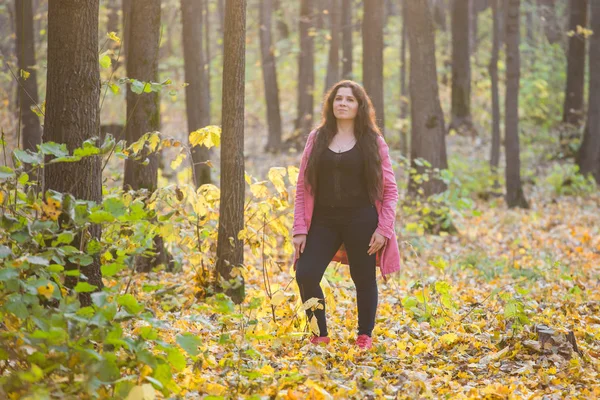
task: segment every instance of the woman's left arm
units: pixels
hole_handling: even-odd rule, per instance
[[[379,149],[382,167],[383,189],[383,194],[381,212],[379,216],[379,222],[376,231],[378,233],[389,239],[393,238],[394,234],[394,227],[396,215],[396,209],[399,196],[397,185],[389,153],[389,148],[383,137],[378,138]]]

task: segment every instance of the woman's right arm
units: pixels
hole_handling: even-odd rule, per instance
[[[308,161],[309,156],[313,146],[314,141],[315,131],[312,131],[309,135],[301,158],[301,162],[296,187],[295,201],[294,208],[293,236],[300,235],[307,235],[307,228],[305,220],[305,210],[304,206],[305,196],[305,183],[304,176]]]

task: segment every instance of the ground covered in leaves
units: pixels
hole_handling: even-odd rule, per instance
[[[137,276],[132,283],[133,295],[148,302],[160,318],[169,322],[160,329],[162,339],[171,343],[184,331],[198,336],[188,352],[193,355],[174,378],[185,398],[278,398],[289,399],[372,398],[545,398],[600,398],[600,212],[600,197],[595,193],[577,197],[552,194],[546,188],[528,192],[531,210],[508,210],[501,198],[475,202],[475,211],[453,215],[456,234],[431,235],[408,232],[400,212],[397,226],[403,255],[403,271],[387,282],[379,281],[380,301],[372,351],[362,352],[355,347],[356,313],[354,288],[347,267],[332,262],[322,284],[326,292],[331,342],[326,348],[307,345],[308,331],[288,257],[277,263],[263,263],[260,251],[246,254],[246,301],[239,307],[220,295],[203,298],[193,282],[201,278],[196,268],[188,265],[177,275],[163,272]],[[162,289],[148,294],[139,289],[146,285],[161,285]],[[140,327],[131,326],[131,333],[139,333]]]

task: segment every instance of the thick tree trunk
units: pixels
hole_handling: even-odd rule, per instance
[[[16,50],[19,72],[19,104],[22,128],[19,137],[22,144],[22,148],[37,151],[37,145],[41,144],[42,140],[42,130],[38,116],[32,111],[32,107],[38,107],[39,100],[38,95],[34,37],[32,0],[15,0],[16,22]],[[30,180],[35,181],[39,180],[37,172],[30,171]],[[28,79],[23,75],[29,74]]]
[[[376,114],[377,123],[381,130],[385,131],[384,110],[383,67],[383,30],[384,8],[383,0],[365,0],[362,29],[363,59],[363,84],[365,89],[372,101]]]
[[[577,26],[585,27],[587,24],[587,14],[588,0],[570,0],[570,7],[569,30],[576,33],[570,37],[567,60],[567,78],[563,114],[563,122],[578,125],[581,123],[583,116],[583,106],[585,71],[585,64],[586,56],[585,52],[586,40],[582,35],[576,34],[577,30]]]
[[[474,134],[471,116],[471,88],[470,47],[469,20],[470,0],[463,0],[461,1],[454,1],[452,7],[452,92],[451,96],[452,112],[452,119],[448,130],[455,130],[459,133],[463,133],[464,130],[468,131],[464,133]]]
[[[520,63],[519,45],[520,39],[520,0],[507,0],[506,19],[506,85],[505,108],[505,136],[506,182],[507,188],[506,199],[507,205],[511,208],[516,207],[529,208],[523,192],[520,174],[519,124],[519,117],[518,113],[519,101]]]
[[[559,42],[563,34],[563,30],[560,25],[557,18],[555,6],[556,0],[538,0],[538,7],[545,35],[549,43],[553,44]]]
[[[500,46],[500,34],[499,3],[501,0],[491,0],[493,19],[493,38],[492,55],[488,69],[490,74],[491,84],[492,116],[492,140],[490,164],[492,173],[496,175],[499,169],[500,149],[500,117],[499,81],[498,72],[498,66]],[[498,182],[495,178],[495,186],[498,186]]]
[[[353,4],[353,0],[342,0],[343,2],[341,11],[342,15],[342,20],[341,25],[343,58],[342,61],[342,79],[352,79],[353,73],[353,42],[352,38],[353,34],[353,21],[352,16]]]
[[[221,148],[227,151],[222,151],[221,160],[221,197],[219,219],[217,251],[217,269],[219,276],[228,281],[232,278],[233,268],[243,265],[243,241],[238,239],[238,234],[244,225],[244,200],[245,192],[244,169],[244,118],[245,54],[246,0],[230,1],[226,5],[223,73],[222,108],[223,122]],[[245,296],[243,276],[238,274],[236,283],[226,291],[235,303],[241,303]]]
[[[328,67],[327,70],[325,86],[325,92],[340,80],[340,64],[339,57],[341,16],[340,13],[340,0],[330,0],[330,4],[331,6],[329,10],[331,39],[329,43]]]
[[[269,133],[265,151],[276,152],[281,148],[282,131],[279,101],[279,89],[277,80],[276,63],[274,52],[274,47],[272,41],[272,4],[273,0],[260,0],[260,33],[259,31],[261,50],[262,68],[265,92],[265,97],[267,109],[267,117]]]
[[[50,0],[48,10],[48,42],[46,108],[44,124],[44,142],[65,143],[70,152],[81,146],[84,141],[98,135],[100,123],[99,118],[100,83],[98,46],[99,12],[99,0]],[[101,160],[99,156],[89,156],[78,162],[49,164],[44,169],[45,190],[51,189],[63,193],[69,193],[77,199],[87,200],[100,203],[102,199],[101,182]],[[88,278],[88,283],[102,290],[103,284],[98,259],[94,259],[93,263],[81,269],[81,273]],[[84,240],[76,239],[77,244],[81,241],[84,249],[86,239],[99,239],[101,234],[99,225],[91,225],[88,231],[89,235],[84,235]],[[86,293],[79,296],[82,305],[87,306],[91,304],[91,296]],[[75,279],[66,281],[67,286],[72,287],[76,284]],[[77,265],[67,264],[66,269],[76,269]]]
[[[301,0],[300,21],[299,25],[300,37],[300,52],[298,61],[299,65],[298,72],[298,104],[297,118],[295,124],[295,130],[305,134],[311,130],[313,122],[313,113],[314,99],[313,95],[314,83],[314,40],[309,31],[312,26],[313,10],[313,0]]]
[[[407,0],[405,4],[410,52],[410,87],[412,130],[411,135],[411,164],[419,173],[423,173],[423,168],[415,163],[417,158],[422,158],[430,162],[433,168],[446,169],[448,165],[446,153],[444,118],[440,102],[437,77],[433,20],[429,6],[427,2]],[[443,181],[434,179],[420,184],[411,179],[409,183],[409,191],[412,195],[421,194],[427,196],[444,191],[446,187]]]
[[[406,56],[407,50],[407,29],[406,6],[405,4],[407,0],[400,0],[401,16],[402,20],[401,41],[400,58],[401,56],[400,79],[400,119],[407,119],[409,110],[409,95],[407,92],[407,84],[406,80],[407,70],[407,60]],[[403,125],[400,134],[400,140],[401,152],[405,157],[409,157],[408,148],[408,125]]]
[[[130,43],[127,56],[127,77],[143,82],[156,82],[158,78],[158,59],[161,11],[160,0],[131,0],[131,6],[129,20],[130,26],[129,31]],[[129,87],[127,93],[127,115],[126,136],[128,144],[134,143],[146,133],[160,130],[159,98],[158,93],[154,92],[138,94],[133,93]],[[127,159],[125,163],[124,188],[133,190],[146,189],[150,192],[154,192],[157,188],[157,177],[159,162],[159,153],[149,151],[139,160]],[[170,262],[170,258],[164,247],[163,238],[158,235],[154,237],[154,245],[155,257],[137,257],[136,262],[136,270],[144,272],[148,272],[153,268],[161,264],[167,266]],[[143,161],[147,158],[149,162],[144,166]]]
[[[582,143],[577,156],[577,162],[582,174],[592,174],[598,184],[600,184],[600,35],[595,34],[590,37],[589,48],[589,81],[587,121],[583,137]],[[595,0],[591,2],[591,29],[595,32],[600,32],[600,2]]]
[[[202,17],[204,0],[181,0],[182,28],[185,79],[188,84],[185,89],[188,132],[195,131],[210,124],[210,104],[208,96],[208,84],[206,77],[203,43],[203,30]],[[192,158],[194,182],[197,187],[211,182],[211,169],[206,163],[210,157],[210,150],[204,146],[193,146],[192,151]]]

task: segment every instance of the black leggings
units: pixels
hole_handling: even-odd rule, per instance
[[[374,205],[359,207],[316,207],[314,213],[304,250],[297,263],[296,272],[296,278],[303,303],[314,297],[319,298],[324,308],[315,310],[314,314],[318,323],[320,336],[328,336],[326,323],[324,297],[320,284],[321,280],[328,265],[343,242],[348,256],[351,276],[357,291],[358,325],[358,334],[365,334],[370,336],[374,327],[378,298],[378,293],[376,277],[376,254],[367,254],[370,240],[378,225],[378,215]],[[309,322],[313,315],[313,310],[307,310]]]

